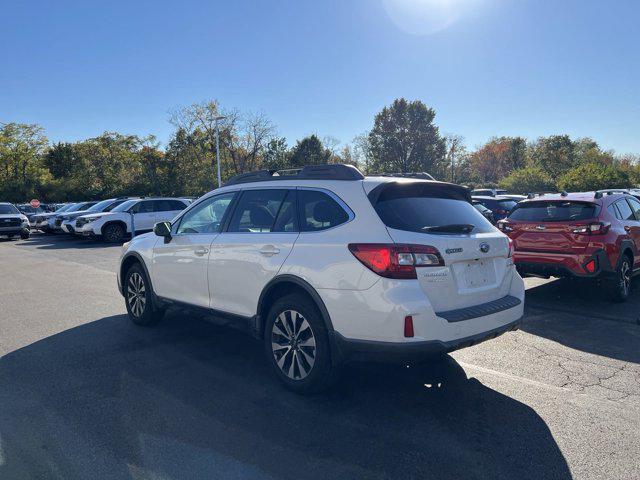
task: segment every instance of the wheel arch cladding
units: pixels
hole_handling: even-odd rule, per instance
[[[300,278],[292,275],[282,275],[273,279],[266,285],[261,294],[259,299],[257,312],[260,323],[258,330],[263,336],[266,323],[266,317],[275,300],[285,295],[293,293],[298,293],[306,296],[316,305],[326,328],[328,332],[333,331],[333,326],[329,315],[325,305],[317,291],[307,282]]]
[[[120,275],[120,280],[123,287],[123,291],[124,293],[125,275],[133,265],[137,264],[141,265],[144,272],[151,291],[152,297],[155,301],[155,295],[148,270],[144,261],[137,252],[131,252],[126,255],[123,259],[121,263],[119,275]]]

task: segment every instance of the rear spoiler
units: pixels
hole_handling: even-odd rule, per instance
[[[446,182],[432,181],[402,182],[404,181],[393,181],[383,183],[375,187],[368,195],[370,201],[374,206],[380,201],[392,198],[423,197],[429,197],[448,198],[461,200],[472,203],[470,192],[466,187],[459,185]]]

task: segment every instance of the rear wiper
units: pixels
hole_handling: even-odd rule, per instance
[[[422,230],[431,233],[470,233],[476,226],[469,224],[447,224],[449,225],[432,226],[428,226],[422,227]]]

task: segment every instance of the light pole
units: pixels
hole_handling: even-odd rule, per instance
[[[228,117],[225,116],[214,116],[215,124],[216,150],[217,170],[217,174],[218,188],[222,187],[221,186],[221,166],[220,162],[219,143],[219,121]]]

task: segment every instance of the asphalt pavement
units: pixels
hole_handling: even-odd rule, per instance
[[[302,397],[284,390],[269,374],[260,343],[238,331],[216,325],[192,313],[175,310],[156,328],[139,328],[129,322],[114,279],[120,247],[66,237],[37,235],[26,241],[0,241],[0,479],[112,479],[445,479],[479,478],[538,479],[639,479],[640,467],[640,281],[628,303],[617,305],[606,302],[599,287],[566,281],[528,280],[526,316],[521,330],[452,354],[446,362],[405,368],[364,364],[349,365],[335,389],[321,395]]]

